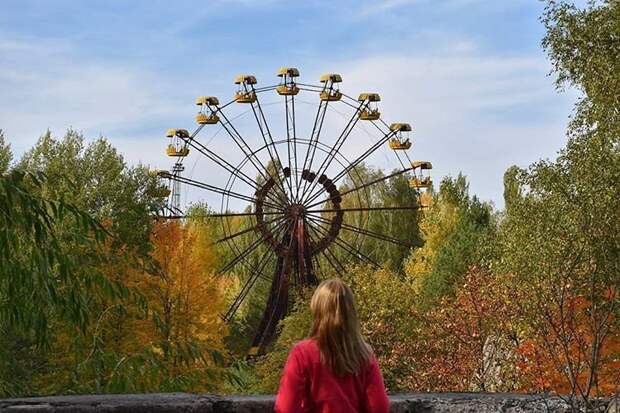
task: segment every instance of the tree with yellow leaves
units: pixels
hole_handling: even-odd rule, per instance
[[[225,305],[224,297],[227,281],[214,275],[216,257],[206,225],[195,222],[182,224],[178,222],[165,222],[156,224],[152,237],[154,248],[152,255],[159,265],[159,275],[143,274],[137,281],[142,287],[148,302],[151,318],[137,322],[133,339],[150,346],[154,353],[158,355],[165,368],[160,379],[166,387],[195,391],[206,391],[213,390],[217,381],[214,374],[217,369],[216,363],[225,349],[223,339],[227,332],[227,327],[220,317]]]

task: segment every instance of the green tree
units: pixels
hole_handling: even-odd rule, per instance
[[[615,136],[620,136],[620,51],[620,3],[615,0],[589,1],[587,7],[580,9],[568,1],[548,1],[542,20],[547,30],[543,45],[553,65],[553,70],[557,77],[556,84],[559,89],[569,86],[577,89],[584,94],[578,101],[569,134],[580,134],[588,130],[595,130]]]
[[[0,346],[0,394],[14,395],[27,391],[33,383],[29,382],[33,366],[40,362],[41,350],[50,343],[52,326],[57,319],[79,331],[85,331],[90,320],[90,298],[96,293],[112,301],[127,292],[122,285],[109,282],[96,268],[102,263],[101,249],[106,236],[105,230],[90,215],[61,199],[57,200],[41,196],[45,192],[46,180],[45,174],[31,174],[15,170],[0,177],[0,329],[3,342],[7,342],[7,346]],[[71,223],[72,231],[59,231],[59,226]]]
[[[138,292],[132,288],[126,275],[133,271],[149,271],[158,275],[156,265],[146,255],[150,250],[151,211],[157,209],[161,200],[157,194],[158,184],[143,166],[127,167],[122,158],[103,137],[87,144],[81,134],[70,130],[62,140],[54,139],[48,131],[37,143],[14,167],[14,172],[26,176],[46,176],[44,184],[31,179],[24,180],[23,185],[33,197],[45,200],[56,200],[98,223],[100,232],[105,227],[109,235],[99,247],[87,249],[79,240],[82,233],[89,230],[82,222],[65,212],[50,220],[50,227],[64,257],[80,257],[82,264],[77,266],[87,282],[96,275],[106,282],[95,289],[86,290],[73,296],[65,294],[65,288],[57,295],[66,300],[78,300],[80,305],[80,331],[77,335],[73,326],[63,314],[71,309],[66,307],[64,312],[46,312],[46,323],[40,327],[45,331],[47,340],[45,347],[33,345],[31,352],[16,351],[8,356],[14,361],[14,370],[22,370],[32,391],[39,393],[78,391],[104,391],[105,378],[110,376],[117,363],[127,355],[119,351],[115,334],[132,318],[143,317],[145,302]],[[13,343],[30,343],[32,335],[29,330],[11,328],[10,324],[2,323],[7,329],[7,340]],[[19,263],[30,254],[37,253],[38,246],[27,244],[33,251],[24,248],[14,257]],[[86,371],[95,371],[99,375],[90,387],[80,379]],[[50,280],[64,275],[66,270],[56,264],[49,273]],[[36,367],[26,367],[31,359],[41,361]],[[149,364],[149,353],[143,353],[143,362]],[[59,308],[71,302],[64,302]]]
[[[160,207],[161,199],[154,195],[158,186],[156,178],[150,175],[148,169],[143,166],[128,167],[123,158],[104,138],[99,138],[87,144],[81,134],[70,129],[62,139],[55,139],[48,130],[31,149],[25,153],[15,168],[30,171],[43,171],[48,177],[44,195],[61,197],[74,204],[101,220],[115,236],[113,241],[116,247],[128,248],[146,254],[150,249],[148,240],[151,227],[151,213]]]
[[[442,180],[439,190],[434,196],[430,210],[425,212],[421,224],[425,240],[425,246],[413,251],[408,260],[406,267],[407,275],[414,285],[422,304],[431,304],[445,295],[453,293],[455,286],[461,283],[470,266],[485,263],[492,254],[492,240],[494,236],[496,225],[491,206],[481,201],[475,196],[470,196],[468,184],[464,176],[460,175],[455,179],[447,177]]]
[[[12,160],[12,154],[11,150],[10,145],[6,143],[3,131],[0,128],[0,174],[6,173],[9,169],[10,164]]]

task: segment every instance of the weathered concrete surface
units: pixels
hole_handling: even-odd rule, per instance
[[[236,412],[241,413],[260,413],[273,411],[273,396],[234,396],[228,397],[179,393],[165,394],[61,396],[13,399],[0,399],[0,412],[77,413],[169,413],[177,412],[216,413]],[[491,412],[520,413],[531,412],[569,412],[571,408],[560,398],[529,395],[490,393],[419,393],[391,395],[391,412],[395,413],[476,412],[484,413]],[[606,412],[606,403],[602,402],[597,411]]]

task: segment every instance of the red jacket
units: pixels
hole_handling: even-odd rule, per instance
[[[389,409],[389,404],[382,376],[376,359],[373,354],[370,363],[357,374],[340,377],[331,372],[329,368],[320,362],[320,353],[316,340],[306,339],[296,344],[289,354],[281,380],[274,410],[278,413],[387,413]]]

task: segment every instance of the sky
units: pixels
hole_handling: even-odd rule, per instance
[[[408,122],[414,127],[412,158],[432,160],[434,181],[463,172],[469,179],[471,193],[502,208],[502,173],[512,164],[524,167],[542,158],[553,158],[566,141],[565,128],[577,95],[572,91],[558,93],[549,74],[551,66],[540,44],[545,29],[539,21],[545,3],[535,0],[383,0],[303,1],[255,0],[151,1],[3,0],[0,16],[0,126],[17,157],[33,145],[46,130],[61,137],[69,127],[82,132],[88,140],[104,136],[122,153],[129,164],[141,163],[164,169],[172,163],[164,154],[164,131],[170,127],[194,128],[195,96],[216,95],[226,102],[234,92],[233,78],[240,73],[253,73],[261,85],[277,84],[276,71],[281,66],[299,67],[302,82],[317,84],[321,72],[337,72],[343,76],[342,90],[353,96],[368,91],[380,93],[382,118],[388,122]],[[224,179],[222,172],[195,160],[190,173],[205,179]],[[214,150],[234,157],[230,141],[212,135],[204,137]],[[396,165],[385,154],[372,165],[388,170]],[[316,109],[301,106],[299,115],[311,118]],[[347,147],[347,158],[362,146],[362,141]],[[199,195],[191,194],[185,200],[197,200]]]

